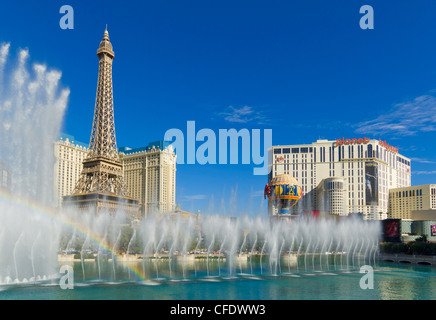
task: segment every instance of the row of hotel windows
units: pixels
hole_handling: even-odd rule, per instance
[[[422,189],[416,189],[418,190],[402,191],[394,192],[394,196],[395,196],[399,198],[403,197],[407,197],[422,196]]]
[[[337,189],[342,190],[343,188],[343,183],[341,182],[328,182],[327,187],[327,188],[331,190],[333,189]]]
[[[303,147],[301,148],[274,148],[274,154],[287,154],[294,153],[292,154],[299,153],[306,153],[313,152],[313,148],[311,147]]]

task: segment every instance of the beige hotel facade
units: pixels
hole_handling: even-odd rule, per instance
[[[409,187],[411,183],[411,163],[410,159],[400,154],[396,148],[379,139],[370,139],[366,137],[350,138],[345,137],[335,140],[318,140],[310,144],[272,146],[269,150],[269,181],[278,174],[288,174],[297,179],[303,189],[304,195],[302,200],[292,209],[291,214],[316,211],[324,215],[344,216],[355,213],[363,215],[364,219],[371,220],[387,219],[389,208],[389,190],[395,188]],[[276,215],[277,211],[271,211],[269,215]]]
[[[83,161],[86,157],[88,153],[88,145],[81,142],[76,141],[74,137],[70,135],[62,134],[58,140],[54,143],[55,166],[54,170],[56,199],[56,206],[61,207],[62,205],[63,197],[73,193],[76,183],[79,178],[83,168]]]
[[[152,213],[166,213],[175,210],[176,162],[176,156],[172,147],[165,142],[159,141],[150,144],[144,148],[133,149],[125,148],[120,148],[120,159],[123,164],[123,174],[130,196],[139,200],[140,209],[142,216]]]
[[[425,185],[422,185],[399,188],[394,188],[390,190],[390,199],[389,218],[419,220],[436,220],[436,184],[429,184]]]
[[[139,203],[141,216],[154,212],[159,212],[163,213],[175,210],[176,156],[171,146],[167,142],[158,141],[148,144],[146,147],[134,149],[123,147],[119,149],[119,154],[123,167],[123,176],[129,192],[130,197],[137,199]],[[57,206],[61,207],[63,197],[72,194],[82,171],[83,165],[83,161],[86,157],[88,153],[88,145],[76,141],[73,136],[62,134],[54,146],[56,159],[54,171]]]

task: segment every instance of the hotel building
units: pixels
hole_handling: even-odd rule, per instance
[[[172,148],[168,142],[158,141],[148,144],[147,147],[132,149],[125,147],[119,148],[119,154],[123,167],[123,174],[130,196],[138,200],[142,217],[149,212],[168,212],[175,209],[176,156]],[[57,205],[62,207],[62,200],[64,196],[71,195],[80,176],[83,166],[83,161],[86,157],[88,152],[88,145],[74,140],[73,136],[62,134],[60,138],[55,144],[55,185]]]
[[[412,186],[400,188],[394,188],[389,190],[389,218],[420,220],[436,220],[436,184],[429,184],[427,185]]]
[[[149,143],[148,147],[132,149],[126,147],[120,148],[120,159],[123,164],[124,178],[129,192],[132,197],[138,199],[141,213],[142,216],[155,212],[166,213],[175,209],[176,161],[176,156],[172,148],[168,142],[160,141]]]
[[[389,207],[389,190],[393,188],[407,187],[411,185],[411,163],[409,159],[399,154],[397,149],[380,140],[365,138],[356,139],[320,140],[310,144],[275,146],[269,149],[269,162],[270,170],[268,182],[278,174],[289,174],[299,181],[305,195],[298,205],[292,208],[292,214],[310,211],[318,211],[323,214],[339,216],[355,213],[363,214],[364,218],[370,220],[386,219]],[[275,215],[278,213],[273,211],[269,215]]]
[[[62,134],[59,139],[54,145],[55,162],[55,166],[54,170],[56,198],[58,207],[62,206],[63,197],[72,194],[75,187],[76,183],[79,178],[83,168],[83,163],[88,151],[88,145],[81,142],[75,141],[74,137],[70,135]]]

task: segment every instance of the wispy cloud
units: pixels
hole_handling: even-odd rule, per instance
[[[217,114],[222,117],[226,121],[236,123],[245,123],[243,124],[249,123],[264,124],[269,123],[269,119],[262,111],[256,110],[256,108],[249,106],[237,107],[229,106],[222,112]]]
[[[436,170],[431,170],[433,171],[413,171],[413,174],[416,175],[431,175],[436,174]]]
[[[257,197],[263,197],[264,195],[264,190],[254,190],[256,191],[252,191],[250,194],[250,197],[254,198]]]
[[[187,201],[198,200],[203,200],[208,198],[208,196],[203,194],[199,194],[195,195],[191,195],[183,196],[183,200]]]
[[[357,127],[356,132],[363,134],[399,134],[407,136],[411,136],[421,132],[432,132],[436,131],[436,97],[429,95],[422,95],[413,100],[396,104],[387,114],[383,114],[372,120],[361,122],[356,125]]]
[[[411,161],[425,164],[436,164],[436,162],[431,160],[421,158],[413,157],[412,156]]]

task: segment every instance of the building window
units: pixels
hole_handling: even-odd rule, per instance
[[[373,157],[373,148],[372,144],[368,144],[367,151],[368,155],[368,159],[369,158]]]

